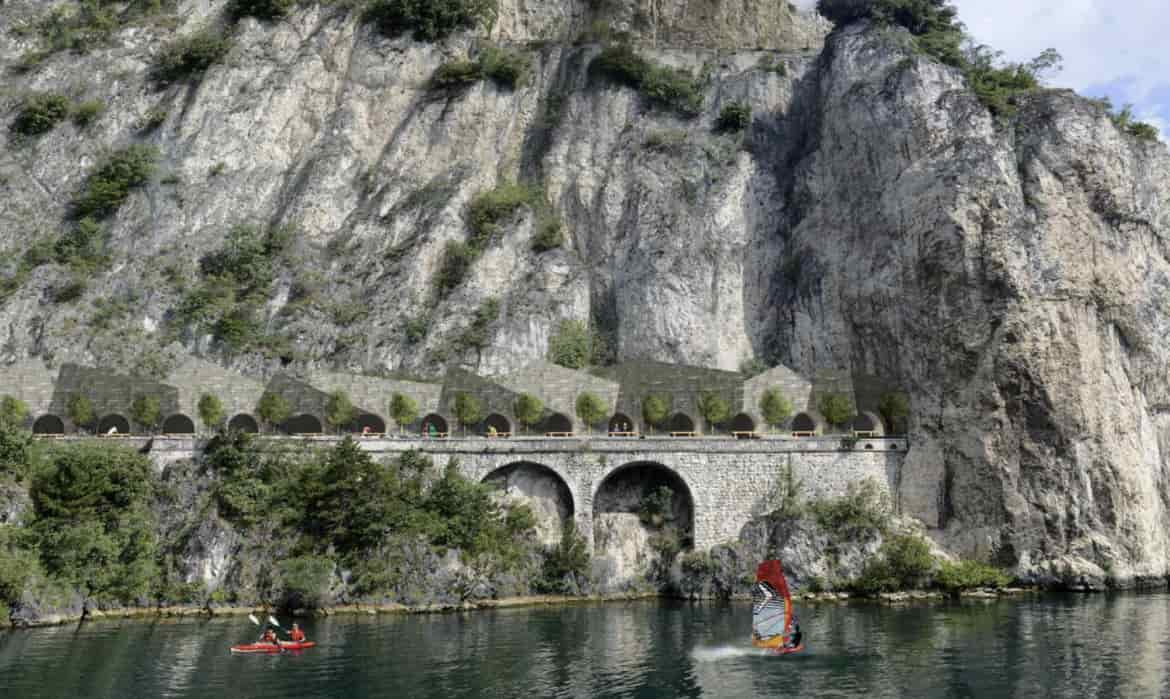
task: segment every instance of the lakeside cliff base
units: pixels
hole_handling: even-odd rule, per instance
[[[471,601],[455,604],[433,604],[412,606],[394,603],[370,604],[349,604],[311,609],[279,610],[261,606],[202,606],[125,607],[87,610],[77,613],[50,614],[36,619],[14,619],[10,627],[15,629],[47,627],[89,621],[104,621],[128,619],[200,619],[235,616],[280,614],[297,618],[344,615],[432,614],[480,611],[520,607],[559,606],[679,599],[676,595],[654,593],[606,594],[572,596],[558,595],[535,595]],[[910,590],[865,597],[846,592],[808,593],[797,594],[794,599],[805,605],[832,604],[892,604],[947,603],[973,601],[986,601],[1047,593],[1039,588],[1012,587],[999,589],[988,588],[963,591],[953,594],[938,590]],[[731,598],[686,597],[685,601],[698,603],[705,602],[751,601],[749,596],[737,595]]]

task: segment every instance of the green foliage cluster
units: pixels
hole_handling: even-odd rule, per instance
[[[278,567],[281,584],[281,595],[277,603],[279,607],[292,610],[301,609],[314,609],[322,607],[327,598],[335,566],[331,559],[324,556],[304,555],[280,561]]]
[[[297,5],[297,0],[231,0],[225,10],[229,21],[236,22],[245,17],[251,17],[268,21],[280,19],[287,15]]]
[[[96,418],[92,405],[88,398],[84,395],[80,394],[70,394],[66,401],[66,413],[70,420],[76,425],[80,427],[87,428],[91,427]]]
[[[1002,588],[1011,583],[1011,577],[1001,569],[975,561],[967,560],[957,562],[941,561],[938,570],[935,575],[935,582],[939,587],[952,592],[956,592],[967,589],[982,588]]]
[[[471,324],[456,338],[455,343],[456,349],[461,351],[473,348],[478,354],[488,347],[490,340],[489,328],[499,317],[499,301],[492,296],[483,301],[474,313]]]
[[[717,130],[732,133],[741,132],[751,124],[752,108],[747,102],[732,102],[722,106],[716,124]]]
[[[824,16],[839,26],[866,19],[882,24],[903,26],[913,35],[918,49],[942,63],[958,68],[981,101],[996,115],[1008,115],[1014,112],[1018,96],[1038,88],[1042,74],[1058,65],[1061,57],[1051,48],[1031,62],[1002,64],[1001,54],[969,40],[950,0],[818,0],[817,9]]]
[[[666,420],[670,414],[671,404],[669,397],[651,394],[645,397],[642,402],[642,416],[644,423],[652,427],[660,427]]]
[[[31,433],[21,427],[28,412],[23,403],[7,395],[0,409],[3,413],[0,417],[0,476],[8,475],[19,481],[25,480],[30,474],[34,460],[36,446]],[[20,414],[23,408],[24,415]]]
[[[22,424],[28,415],[28,407],[26,403],[10,395],[5,395],[0,400],[0,427],[16,428]]]
[[[905,419],[909,414],[909,398],[902,392],[887,392],[880,397],[878,408],[879,413],[885,421],[888,428],[894,435],[905,431]]]
[[[406,318],[403,323],[403,329],[405,337],[408,343],[412,344],[416,344],[420,342],[425,338],[430,326],[430,317],[425,313],[418,316]]]
[[[522,393],[516,398],[513,410],[516,419],[526,430],[541,421],[544,410],[543,402],[537,397],[529,393]]]
[[[154,471],[146,457],[128,448],[90,443],[81,443],[54,448],[33,476],[30,489],[34,512],[26,527],[30,549],[36,552],[46,573],[100,602],[130,603],[145,600],[157,575],[154,517],[149,507],[155,486]]]
[[[197,409],[201,420],[205,427],[209,429],[218,429],[221,425],[225,416],[224,408],[221,401],[215,395],[204,393],[200,398],[198,402]]]
[[[888,499],[872,479],[867,478],[859,482],[849,482],[845,496],[815,500],[808,504],[810,512],[819,526],[839,541],[868,539],[885,533],[890,525],[891,511]]]
[[[564,223],[557,217],[546,217],[538,221],[536,234],[533,239],[532,244],[533,251],[541,253],[560,248],[565,244]]]
[[[466,392],[461,392],[456,394],[454,398],[453,413],[454,415],[465,431],[469,427],[473,426],[483,419],[483,412],[482,405],[476,397]]]
[[[697,406],[700,414],[708,423],[709,427],[713,429],[717,426],[722,424],[730,417],[728,402],[715,392],[705,391],[700,394]]]
[[[199,262],[200,282],[185,293],[174,313],[173,320],[181,326],[193,326],[201,332],[209,332],[230,351],[239,352],[264,348],[272,342],[259,319],[260,309],[268,300],[282,262],[286,261],[293,231],[282,226],[262,230],[246,225],[238,225],[231,228],[222,247],[204,256]]]
[[[597,330],[580,320],[561,320],[549,339],[548,360],[556,364],[571,369],[582,369],[588,366],[601,364],[607,355],[607,349],[605,341]]]
[[[831,393],[821,397],[818,406],[820,412],[830,424],[838,428],[847,425],[854,413],[852,402],[845,394]]]
[[[141,133],[148,133],[160,127],[166,120],[168,113],[166,109],[158,108],[150,110],[135,121],[135,128]]]
[[[656,152],[678,152],[687,142],[688,135],[686,131],[681,129],[661,129],[649,132],[643,142],[643,147],[648,150]]]
[[[133,398],[130,408],[130,416],[138,425],[150,431],[158,428],[162,420],[160,399],[153,395],[140,395]]]
[[[437,88],[453,88],[488,79],[503,87],[514,89],[524,84],[527,79],[530,68],[530,61],[527,55],[515,50],[486,45],[473,60],[457,59],[446,62],[440,66],[432,77],[431,84]]]
[[[440,264],[434,280],[434,284],[439,297],[445,296],[459,286],[467,276],[480,253],[474,246],[458,241],[449,241],[445,246]]]
[[[772,428],[779,427],[786,423],[792,413],[792,405],[778,388],[773,387],[764,391],[759,402],[759,406],[764,422]]]
[[[527,507],[500,505],[489,487],[461,477],[453,461],[439,473],[427,455],[409,451],[386,465],[377,462],[355,442],[347,438],[326,452],[293,462],[255,454],[249,435],[233,434],[216,437],[209,446],[208,462],[218,475],[217,498],[221,514],[240,527],[251,528],[263,520],[287,526],[299,534],[295,555],[331,559],[353,572],[355,588],[368,592],[383,591],[393,576],[385,569],[392,564],[380,554],[388,542],[422,540],[436,549],[457,548],[468,561],[483,555],[494,556],[507,567],[522,565],[536,522]],[[299,583],[294,591],[318,591],[326,563],[319,560],[292,565]]]
[[[35,136],[48,132],[67,117],[70,111],[70,101],[63,95],[48,93],[35,93],[27,96],[22,100],[16,116],[10,127],[13,132],[26,136]]]
[[[66,230],[53,245],[53,256],[56,262],[66,266],[79,273],[88,274],[105,266],[109,261],[106,246],[108,236],[104,227],[92,218],[86,217],[78,221],[73,227]]]
[[[104,112],[105,107],[104,103],[98,100],[89,100],[78,103],[74,108],[72,114],[72,118],[75,124],[80,128],[88,127],[92,123]]]
[[[622,44],[605,48],[591,63],[589,70],[612,81],[635,89],[652,103],[674,110],[684,117],[693,117],[701,112],[704,97],[702,83],[687,71],[659,65],[639,54],[629,45]]]
[[[1115,110],[1110,99],[1106,97],[1097,101],[1108,115],[1110,119],[1118,130],[1140,140],[1154,142],[1158,141],[1159,133],[1157,128],[1150,124],[1135,119],[1133,112],[1132,105],[1126,103],[1121,110]]]
[[[81,193],[72,201],[74,215],[78,218],[102,219],[115,214],[129,196],[131,190],[142,186],[154,171],[159,154],[157,148],[141,144],[134,144],[110,153],[87,177]]]
[[[358,411],[345,391],[335,390],[328,395],[325,406],[325,421],[336,430],[352,423],[358,417]]]
[[[288,400],[278,393],[270,391],[263,393],[257,404],[257,414],[264,423],[273,428],[281,424],[291,416],[292,407]]]
[[[492,238],[499,230],[500,223],[510,217],[526,205],[531,205],[538,195],[532,188],[513,182],[505,181],[492,190],[477,195],[471,202],[468,209],[467,220],[472,233],[471,244],[479,250],[483,250]]]
[[[654,488],[647,488],[640,499],[638,513],[641,522],[655,528],[659,528],[665,526],[674,519],[673,503],[674,493],[670,486],[661,485]]]
[[[52,53],[69,50],[85,53],[106,43],[120,26],[120,22],[111,3],[104,0],[82,0],[74,6],[63,4],[53,7],[43,15],[24,25],[15,28],[16,34],[26,36],[35,35],[41,39],[42,49],[24,57],[25,66],[35,65]]]
[[[544,557],[541,574],[535,586],[538,591],[556,594],[569,594],[579,591],[581,581],[587,579],[590,561],[586,540],[577,532],[574,520],[570,518],[564,523],[561,540],[557,546],[551,547]]]
[[[608,407],[605,401],[599,396],[587,391],[578,394],[575,404],[575,410],[577,415],[586,426],[587,431],[591,432],[592,426],[597,423],[608,415]]]
[[[200,78],[206,70],[223,59],[231,49],[231,40],[215,29],[209,28],[177,39],[164,46],[156,57],[151,70],[152,79],[161,83],[168,83]]]
[[[396,37],[408,31],[412,32],[413,38],[418,41],[431,42],[440,41],[455,32],[474,29],[479,26],[489,26],[494,22],[497,12],[497,0],[371,0],[367,6],[364,15],[366,21],[374,24],[380,33],[388,37]]]
[[[850,582],[851,590],[861,594],[873,594],[898,590],[924,587],[930,577],[935,565],[935,559],[931,556],[929,546],[921,537],[914,535],[898,535],[883,541],[877,555],[867,562],[858,578]]]
[[[394,393],[391,398],[389,405],[389,414],[399,427],[400,434],[406,426],[418,419],[419,409],[416,401],[411,397],[401,393]]]

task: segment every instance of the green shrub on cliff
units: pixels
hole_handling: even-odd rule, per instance
[[[22,101],[16,117],[11,126],[11,130],[15,133],[27,136],[36,136],[47,132],[51,130],[68,116],[70,108],[69,100],[63,95],[45,93],[29,95]]]
[[[842,427],[848,424],[853,414],[853,405],[847,395],[834,393],[823,395],[817,407],[828,423],[836,427]]]
[[[884,541],[876,556],[866,563],[860,576],[850,583],[851,590],[861,594],[871,594],[923,587],[928,580],[935,565],[935,559],[931,556],[929,546],[921,537],[913,535],[899,535]]]
[[[489,26],[494,22],[497,11],[497,0],[371,0],[365,11],[364,19],[374,25],[386,37],[396,37],[408,31],[412,32],[413,38],[418,41],[432,42],[439,41],[458,31],[470,30],[482,26]]]
[[[743,102],[730,102],[721,108],[716,124],[717,130],[731,133],[735,133],[745,130],[751,123],[752,109],[749,103]]]
[[[323,556],[301,556],[281,561],[278,566],[281,583],[281,592],[278,606],[285,609],[315,609],[321,607],[327,599],[335,565],[333,561]]]
[[[672,109],[685,117],[695,116],[701,112],[703,101],[702,83],[687,71],[656,64],[637,53],[632,47],[624,44],[605,48],[592,62],[589,70],[613,82],[633,88],[654,104]]]
[[[155,484],[154,471],[146,457],[131,449],[107,444],[81,443],[54,449],[48,456],[46,465],[34,475],[30,490],[33,507],[33,517],[28,529],[45,570],[49,575],[75,586],[96,600],[126,604],[146,599],[157,575],[155,531],[155,518],[149,507]]]
[[[845,496],[819,499],[808,504],[816,523],[838,540],[855,540],[871,538],[887,531],[890,523],[891,511],[888,499],[871,477],[861,481],[848,483]]]
[[[577,532],[575,521],[570,518],[563,523],[561,540],[558,545],[549,548],[544,555],[541,574],[535,585],[536,591],[558,594],[572,594],[578,592],[589,574],[590,557],[585,539]]]
[[[87,177],[81,193],[73,201],[73,212],[77,218],[91,217],[99,220],[115,214],[129,196],[131,189],[143,186],[154,171],[159,154],[156,148],[141,144],[134,144],[109,154]]]
[[[488,79],[503,87],[514,89],[520,86],[526,81],[530,67],[529,57],[519,51],[492,46],[485,46],[473,60],[457,59],[443,63],[436,71],[431,80],[432,87],[445,88],[457,87]]]
[[[157,56],[151,69],[151,78],[157,82],[166,83],[201,78],[206,70],[223,59],[231,48],[231,40],[214,29],[204,29],[193,34],[181,37],[164,46]]]
[[[285,17],[295,6],[298,0],[231,0],[226,9],[227,17],[234,22],[246,17],[252,17],[262,20],[275,20]]]
[[[561,320],[549,338],[548,359],[555,364],[572,369],[582,369],[592,364],[600,364],[605,354],[605,343],[600,334],[586,323],[579,320]]]

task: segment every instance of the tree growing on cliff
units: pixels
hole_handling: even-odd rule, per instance
[[[562,320],[553,334],[549,337],[548,357],[551,362],[570,369],[582,369],[590,364],[595,354],[594,345],[600,339],[591,330],[585,322],[578,320]]]
[[[418,405],[414,399],[402,393],[394,393],[389,403],[389,413],[399,427],[399,432],[401,435],[406,426],[414,422],[418,417]]]
[[[792,412],[792,405],[783,395],[779,388],[772,387],[766,390],[762,395],[759,402],[760,411],[765,423],[771,428],[779,427],[786,423]]]
[[[607,406],[604,400],[599,396],[591,392],[586,391],[578,395],[575,406],[577,416],[582,420],[587,429],[587,433],[591,434],[591,429],[593,425],[605,417],[607,413]]]
[[[837,393],[831,393],[823,396],[819,403],[819,410],[829,424],[839,428],[845,426],[853,415],[853,408],[852,403],[846,395]]]
[[[483,417],[481,403],[473,396],[464,392],[460,392],[455,395],[454,402],[454,415],[459,422],[465,434],[467,427],[476,425]]]
[[[651,433],[654,427],[659,427],[666,419],[670,411],[670,403],[668,399],[658,395],[647,395],[642,402],[642,416],[645,423],[651,427]]]
[[[698,409],[701,416],[708,422],[709,430],[713,432],[716,426],[724,423],[728,417],[729,411],[729,407],[726,401],[715,392],[706,391],[701,394],[698,403]]]
[[[353,422],[357,415],[357,411],[346,392],[341,390],[335,390],[329,394],[325,407],[325,420],[333,429],[338,430],[342,427]]]
[[[161,417],[160,399],[156,396],[150,395],[138,395],[132,402],[130,408],[131,418],[140,426],[149,431],[157,430]]]
[[[256,407],[257,414],[270,430],[282,423],[290,417],[292,412],[292,405],[281,395],[274,392],[264,392]]]
[[[216,430],[221,425],[224,418],[224,409],[220,400],[215,396],[209,393],[205,393],[200,396],[197,408],[201,420],[207,429],[212,430]]]
[[[898,434],[899,427],[904,427],[903,422],[909,414],[909,401],[907,396],[900,392],[887,392],[880,398],[878,409],[891,434]]]
[[[514,413],[517,420],[525,429],[525,433],[540,421],[543,414],[544,408],[542,401],[537,397],[529,393],[522,393],[517,398],[514,405]]]
[[[494,23],[498,9],[497,0],[371,0],[365,10],[364,19],[374,24],[381,34],[393,38],[411,30],[414,40],[425,42],[437,42],[458,31],[470,30],[480,26],[489,26]]]
[[[66,402],[66,413],[69,418],[76,426],[88,429],[91,428],[94,417],[92,405],[88,398],[81,394],[71,394]]]

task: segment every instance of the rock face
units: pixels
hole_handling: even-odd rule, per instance
[[[188,33],[219,16],[223,2],[180,2],[175,31],[157,24],[123,30],[110,45],[87,54],[59,53],[7,81],[5,127],[23,90],[49,90],[106,103],[105,113],[84,130],[67,121],[40,138],[12,143],[0,153],[0,241],[10,265],[32,240],[52,240],[62,230],[67,202],[104,149],[144,140],[162,152],[158,173],[108,221],[110,263],[75,302],[47,302],[69,273],[54,263],[38,267],[0,305],[4,359],[40,356],[120,369],[156,370],[194,352],[257,374],[287,364],[431,372],[447,362],[502,374],[544,354],[550,332],[563,317],[594,321],[619,358],[642,357],[731,369],[755,357],[808,374],[825,367],[874,374],[903,384],[911,397],[913,446],[900,478],[899,507],[928,525],[938,543],[954,553],[994,558],[1026,577],[1156,580],[1170,569],[1168,519],[1170,429],[1167,325],[1170,160],[1164,148],[1119,133],[1098,107],[1064,91],[1040,91],[998,123],[964,86],[961,76],[910,51],[899,33],[856,27],[833,34],[820,49],[824,26],[771,1],[505,0],[489,36],[501,42],[531,42],[532,79],[514,91],[483,81],[456,93],[429,90],[428,79],[444,60],[469,54],[476,40],[464,34],[437,45],[382,38],[338,7],[309,7],[276,24],[244,20],[227,59],[195,83],[157,87],[146,80],[150,59],[170,33]],[[221,245],[230,226],[241,222],[295,225],[295,252],[262,310],[265,332],[283,339],[280,351],[229,355],[204,332],[168,324],[200,257]],[[446,243],[467,240],[466,206],[475,195],[508,178],[538,183],[566,227],[565,247],[538,254],[530,249],[536,218],[526,210],[507,223],[453,293],[438,299],[433,283]],[[630,35],[645,56],[704,75],[702,114],[687,120],[589,73],[598,45],[570,45],[599,19]],[[501,302],[482,351],[458,342],[487,298]],[[752,105],[752,124],[742,136],[713,129],[721,107],[734,100]],[[0,36],[0,68],[8,71],[35,40],[9,31]],[[11,0],[0,7],[0,25],[12,26],[44,9],[41,2]],[[135,125],[151,110],[166,110],[161,126],[146,132]],[[315,285],[317,302],[288,303],[292,289]],[[97,322],[92,302],[99,298],[125,301]],[[407,321],[423,319],[425,333],[407,332]]]

